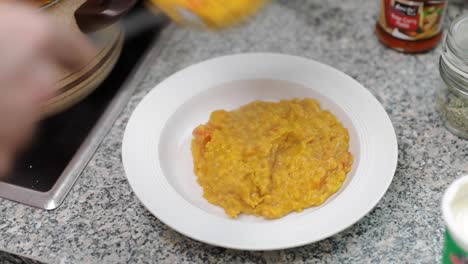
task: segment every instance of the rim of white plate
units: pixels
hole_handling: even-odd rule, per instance
[[[319,241],[334,235],[351,226],[371,211],[384,195],[391,183],[396,169],[398,157],[397,140],[393,126],[386,112],[374,96],[358,82],[342,72],[324,64],[308,59],[290,55],[266,53],[249,53],[219,57],[195,64],[176,73],[157,85],[139,104],[132,114],[125,131],[122,147],[122,160],[129,184],[144,206],[161,221],[178,232],[196,240],[221,247],[245,250],[274,250],[295,247]],[[167,180],[161,168],[158,147],[161,135],[166,123],[183,103],[199,93],[223,83],[241,80],[257,80],[259,79],[280,80],[294,82],[311,88],[333,100],[333,102],[344,109],[358,132],[361,153],[359,165],[351,182],[328,204],[320,208],[319,217],[315,214],[306,214],[291,221],[266,220],[261,222],[242,222],[235,219],[216,217],[193,205],[182,197]],[[334,82],[338,87],[329,86],[324,90],[311,84],[317,83],[317,79],[326,82]],[[176,89],[184,89],[187,85],[191,86],[182,92]],[[344,85],[347,89],[340,89]]]

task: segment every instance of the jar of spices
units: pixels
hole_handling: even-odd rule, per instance
[[[416,53],[428,51],[436,47],[442,38],[442,24],[448,0],[381,0],[381,12],[376,27],[376,34],[379,40],[387,46],[396,50],[408,53]]]
[[[444,41],[442,53],[439,64],[440,73],[442,82],[439,86],[438,99],[443,120],[446,127],[453,133],[463,138],[468,139],[468,16],[462,16],[454,21],[451,25]]]

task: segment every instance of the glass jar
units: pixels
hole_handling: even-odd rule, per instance
[[[439,66],[442,82],[438,94],[438,101],[444,123],[447,128],[453,133],[463,138],[468,139],[468,16],[462,16],[455,20],[451,25],[444,41],[442,54],[440,58]]]
[[[448,0],[380,0],[381,4],[380,15],[377,23],[375,32],[380,42],[389,47],[402,52],[411,53],[417,53],[429,51],[438,45],[443,36],[442,27],[443,20],[446,10]]]

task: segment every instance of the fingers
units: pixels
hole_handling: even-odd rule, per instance
[[[57,70],[49,63],[42,61],[42,63],[37,62],[32,65],[35,65],[22,74],[22,79],[17,81],[15,87],[11,87],[16,90],[11,92],[19,96],[15,99],[17,104],[23,104],[22,108],[33,113],[32,116],[34,122],[40,119],[40,109],[46,102],[52,98],[57,90],[55,83],[58,77]]]
[[[87,38],[83,34],[66,30],[59,25],[55,25],[48,27],[53,30],[48,32],[49,34],[46,39],[45,48],[46,52],[60,64],[68,69],[73,70],[79,69],[87,64],[94,57],[97,52],[95,48]]]
[[[0,179],[7,176],[8,170],[9,172],[12,161],[11,163],[11,156],[8,154],[6,150],[0,148]]]
[[[1,121],[0,126],[0,148],[12,151],[13,149],[22,147],[31,133],[31,131],[35,122],[39,117],[39,108],[40,104],[34,103],[35,98],[33,98],[27,93],[21,93],[22,89],[16,89],[4,95],[0,103],[0,109],[1,113],[0,118]]]
[[[50,18],[25,6],[5,3],[5,0],[0,0],[0,148],[0,177],[8,170],[12,160],[15,156],[28,142],[32,135],[36,123],[40,117],[40,108],[52,95],[57,78],[58,69],[63,68],[74,70],[82,68],[94,57],[97,52],[85,35],[65,28],[55,22]]]
[[[28,59],[32,56],[40,56],[40,59],[45,59],[69,70],[76,70],[86,65],[97,52],[95,48],[87,38],[86,36],[77,30],[75,31],[69,28],[66,28],[50,17],[45,14],[36,12],[35,10],[23,5],[0,3],[0,13],[9,25],[0,26],[3,31],[9,28],[13,37],[22,38],[23,42],[17,41],[19,48],[25,49],[24,46],[29,49],[23,52],[28,54]],[[31,52],[35,54],[30,55]]]

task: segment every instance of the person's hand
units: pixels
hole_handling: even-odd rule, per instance
[[[27,142],[31,136],[35,124],[39,119],[41,105],[53,94],[57,73],[57,66],[73,69],[84,66],[95,53],[94,48],[83,35],[67,31],[54,24],[51,19],[40,13],[23,6],[4,3],[0,3],[0,10],[0,177],[5,176],[10,167],[15,156]]]

